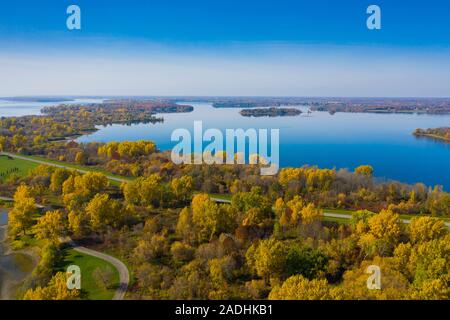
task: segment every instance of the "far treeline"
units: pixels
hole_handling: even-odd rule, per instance
[[[237,97],[233,98],[196,98],[196,101],[205,101],[213,103],[213,106],[217,108],[259,108],[291,106],[297,106],[302,105],[310,107],[312,111],[325,111],[333,114],[337,112],[356,112],[379,113],[415,113],[438,114],[450,114],[450,99],[446,98],[365,98],[319,97],[315,98],[301,97],[288,97],[284,98],[268,97]],[[187,96],[185,101],[191,101]]]
[[[240,111],[240,115],[247,117],[268,117],[289,116],[296,116],[301,114],[302,112],[301,110],[294,108],[276,108],[270,107],[272,108],[266,108],[244,109]]]

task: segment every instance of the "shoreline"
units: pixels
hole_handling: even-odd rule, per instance
[[[0,259],[14,258],[14,256],[22,255],[26,256],[29,260],[30,266],[29,271],[20,271],[24,274],[18,279],[12,279],[8,274],[9,272],[3,268],[0,263],[0,272],[3,278],[0,284],[0,300],[16,300],[16,296],[20,287],[32,274],[38,263],[39,258],[34,254],[28,250],[13,250],[8,243],[7,238],[7,224],[0,224]],[[9,212],[4,208],[0,208],[0,215],[4,215]],[[19,266],[15,265],[14,267],[20,268]]]

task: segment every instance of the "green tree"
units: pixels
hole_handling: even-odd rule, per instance
[[[178,201],[184,202],[189,199],[190,199],[193,190],[194,184],[192,177],[188,176],[183,176],[179,178],[174,178],[171,183],[172,192],[173,192],[175,196]]]
[[[300,274],[306,278],[311,279],[318,277],[320,274],[325,272],[327,266],[328,258],[323,252],[307,247],[303,247],[296,245],[292,245],[287,255],[286,262],[286,274],[289,276]]]

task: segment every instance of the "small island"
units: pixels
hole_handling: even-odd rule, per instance
[[[421,129],[419,128],[417,129],[412,133],[416,136],[422,136],[439,140],[450,142],[450,127],[440,127],[442,128],[437,128]]]
[[[273,107],[271,108],[260,108],[248,109],[244,109],[240,111],[240,114],[245,117],[268,117],[289,116],[296,116],[301,114],[302,112],[301,110],[294,108],[277,108]]]

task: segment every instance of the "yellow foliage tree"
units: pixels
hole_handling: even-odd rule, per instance
[[[416,217],[411,220],[408,227],[409,235],[411,242],[415,243],[419,243],[428,241],[439,238],[447,234],[448,230],[445,225],[444,221],[440,219],[424,216],[426,217]]]
[[[59,238],[62,234],[64,230],[63,217],[61,211],[57,210],[55,211],[49,211],[43,216],[38,219],[38,223],[34,227],[34,232],[37,238],[42,240],[47,239],[53,242],[58,242]]]
[[[317,279],[309,280],[300,275],[296,275],[291,277],[290,277],[280,286],[275,286],[272,290],[269,295],[269,300],[327,300],[332,299],[335,297],[329,285],[325,279]]]
[[[70,290],[67,286],[67,273],[58,272],[50,281],[46,287],[38,287],[35,289],[30,289],[26,292],[24,296],[24,300],[73,300],[78,299],[80,294],[79,290],[75,289]]]
[[[24,185],[20,185],[17,189],[14,195],[14,206],[9,214],[8,232],[11,237],[17,237],[19,234],[24,233],[32,226],[33,222],[33,216],[36,212],[36,206],[35,199],[31,195],[30,189]]]

